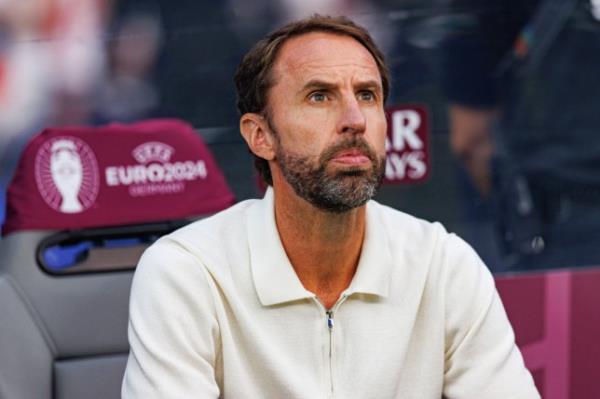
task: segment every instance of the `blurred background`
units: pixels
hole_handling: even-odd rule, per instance
[[[232,76],[243,55],[255,41],[284,22],[316,13],[347,16],[368,28],[386,55],[392,74],[392,91],[387,105],[391,110],[416,108],[427,126],[420,130],[426,144],[426,175],[416,179],[389,179],[377,197],[382,203],[432,221],[439,221],[472,244],[494,273],[600,264],[600,114],[600,1],[432,0],[224,0],[220,2],[200,0],[0,0],[0,221],[4,218],[5,192],[20,153],[29,138],[46,126],[99,125],[115,121],[128,122],[157,117],[179,118],[191,123],[213,152],[238,201],[261,196],[251,158],[239,133]],[[398,118],[390,129],[408,129],[411,120]],[[398,164],[388,164],[388,173]]]

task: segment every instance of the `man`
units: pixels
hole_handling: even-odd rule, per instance
[[[241,131],[269,187],[264,199],[247,201],[163,238],[144,254],[136,273],[131,300],[130,331],[131,353],[123,386],[124,398],[332,398],[539,398],[531,377],[525,368],[490,274],[468,245],[436,224],[428,223],[368,200],[374,195],[383,174],[386,126],[383,103],[388,93],[388,73],[381,54],[366,31],[346,19],[316,16],[285,26],[257,44],[244,58],[236,75]]]

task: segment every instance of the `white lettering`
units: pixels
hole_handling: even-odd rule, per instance
[[[147,176],[150,182],[160,182],[164,180],[165,180],[165,169],[162,165],[156,164],[151,164],[151,165],[147,167]],[[172,174],[169,175],[172,176]],[[172,179],[167,180],[168,181]]]
[[[133,185],[128,188],[128,190],[131,196],[138,197],[156,195],[173,194],[178,193],[184,191],[185,187],[185,183],[181,182],[177,182],[173,183],[163,183],[157,184],[137,185]]]
[[[427,172],[427,165],[424,159],[425,155],[423,151],[415,151],[411,152],[406,152],[402,154],[394,153],[387,154],[385,175],[388,180],[401,180],[408,176],[411,179],[417,180],[423,177]]]
[[[164,183],[186,181],[192,181],[198,179],[206,179],[208,174],[205,163],[202,159],[197,161],[188,161],[162,164],[158,163],[154,163],[147,165],[110,166],[105,169],[106,184],[109,186],[116,186],[121,185],[128,186],[134,184],[159,183]]]
[[[133,167],[133,179],[136,184],[146,183],[147,179],[147,177],[146,168],[142,165],[137,165]]]
[[[395,111],[392,115],[392,125],[393,149],[397,151],[403,151],[406,144],[411,149],[422,149],[424,145],[423,141],[417,136],[416,131],[421,126],[421,118],[418,112],[411,110],[405,110],[401,111]]]
[[[186,175],[185,170],[186,172],[186,167],[184,163],[177,163],[173,165],[173,175],[176,181],[177,180],[182,180],[186,179]]]
[[[206,166],[204,161],[200,160],[201,161],[197,161],[196,166],[196,171],[199,177],[203,179],[205,179],[206,178],[208,173],[207,172]]]
[[[164,163],[168,162],[171,156],[174,152],[173,148],[163,143],[159,142],[147,142],[136,147],[132,152],[133,157],[139,162],[143,164],[146,164],[152,161]]]
[[[117,186],[119,183],[119,179],[118,181],[116,167],[107,167],[105,171],[106,182],[108,186]]]
[[[416,180],[422,178],[426,174],[427,170],[427,166],[424,160],[425,154],[421,151],[416,151],[418,152],[413,152],[409,154],[408,159],[408,164],[412,170],[408,171],[408,176],[412,179]]]
[[[117,175],[120,183],[124,185],[128,185],[132,183],[133,179],[133,173],[131,172],[131,168],[130,166],[126,168],[122,167],[118,167],[117,170]]]
[[[404,160],[404,156],[396,153],[392,153],[388,155],[386,165],[386,177],[390,180],[397,180],[395,179],[402,180],[405,176],[406,164]]]

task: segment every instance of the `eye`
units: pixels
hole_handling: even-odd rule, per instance
[[[309,97],[308,97],[311,102],[323,102],[327,100],[327,97],[325,93],[321,91],[315,91],[310,94]]]
[[[358,93],[358,97],[360,100],[369,102],[374,101],[376,97],[374,93],[375,92],[373,92],[369,90],[364,90]]]

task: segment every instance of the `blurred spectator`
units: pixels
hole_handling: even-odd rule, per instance
[[[91,111],[91,98],[104,69],[105,61],[102,32],[111,5],[109,0],[32,0],[26,1],[0,0],[0,224],[4,218],[5,189],[11,177],[20,152],[29,137],[43,126],[54,124],[75,124],[87,122]]]
[[[53,114],[49,122],[54,125],[77,124],[84,124],[88,122],[92,111],[94,97],[96,88],[104,73],[106,66],[106,55],[104,47],[106,23],[109,19],[112,2],[108,0],[45,0],[49,6],[44,28],[40,33],[40,37],[48,51],[48,66],[51,78],[52,92]]]
[[[5,190],[13,173],[17,158],[29,137],[45,126],[94,124],[115,121],[130,121],[148,116],[158,108],[160,99],[153,82],[162,41],[162,31],[158,7],[152,0],[32,0],[26,1],[0,0],[0,225],[4,219],[5,205]],[[116,26],[111,36],[108,27],[112,25]]]
[[[154,10],[149,10],[143,7],[125,11],[123,15],[115,14],[116,28],[112,38],[107,42],[107,49],[108,65],[105,77],[98,89],[97,101],[95,105],[96,122],[101,123],[116,121],[127,122],[150,116],[159,105],[159,93],[154,83],[156,66],[162,43],[162,29],[160,19]]]
[[[5,189],[10,179],[20,151],[29,135],[39,126],[49,113],[50,101],[49,72],[45,65],[47,59],[45,50],[38,45],[39,35],[44,26],[45,17],[48,12],[47,2],[43,0],[18,2],[7,0],[0,0],[0,223],[4,220],[5,204]]]
[[[511,256],[506,259],[510,268],[521,269],[600,264],[600,165],[599,144],[600,115],[596,106],[600,93],[600,24],[595,16],[596,0],[575,0],[505,1],[495,0],[484,5],[473,2],[455,2],[463,10],[470,10],[466,23],[449,36],[445,45],[444,85],[451,104],[449,108],[451,147],[462,162],[471,181],[483,200],[494,201],[494,221],[499,226],[500,245]]]
[[[161,96],[160,115],[185,119],[197,127],[213,127],[236,126],[235,96],[231,77],[241,57],[242,51],[239,45],[239,40],[231,29],[231,16],[227,10],[227,3],[204,0],[179,0],[175,3],[161,2],[160,8],[165,38],[157,81]],[[255,2],[247,2],[253,6]]]
[[[370,0],[283,0],[279,1],[259,0],[252,2],[241,0],[228,0],[228,10],[232,16],[231,27],[249,46],[258,38],[281,24],[315,14],[328,15],[343,15],[351,18],[358,23],[368,28],[380,48],[385,52],[390,49],[394,41],[393,26],[388,18],[382,18],[382,11],[378,5],[378,1]]]

